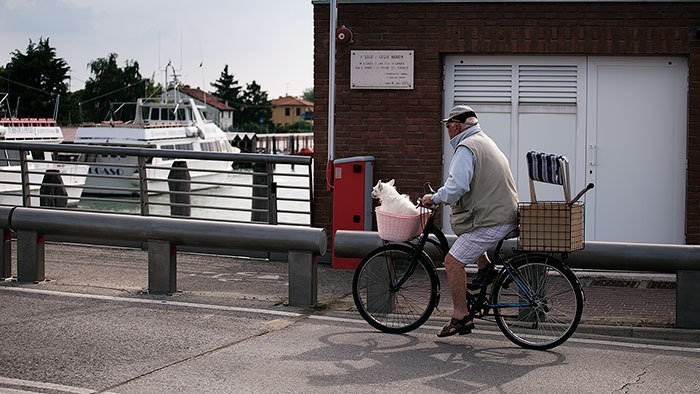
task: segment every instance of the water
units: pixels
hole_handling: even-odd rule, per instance
[[[211,219],[240,222],[250,222],[252,211],[252,190],[253,174],[252,173],[232,173],[227,175],[226,181],[227,185],[196,192],[191,197],[191,217],[201,219]],[[310,213],[311,207],[308,186],[309,188],[308,166],[294,166],[286,164],[278,164],[275,169],[273,181],[277,183],[278,211],[291,211],[278,213],[278,223],[283,224],[293,224],[310,225]],[[91,196],[82,199],[78,205],[78,209],[89,211],[138,214],[141,212],[139,197],[104,198]],[[170,216],[170,196],[166,194],[149,196],[149,214],[156,216]],[[285,201],[285,199],[299,199],[304,201]]]

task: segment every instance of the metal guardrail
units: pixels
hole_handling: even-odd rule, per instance
[[[11,277],[10,253],[11,245],[9,231],[17,232],[17,280],[23,282],[44,281],[44,236],[50,234],[126,240],[146,242],[148,246],[148,292],[173,294],[177,289],[176,251],[179,245],[190,245],[261,251],[276,251],[288,253],[289,269],[289,304],[296,306],[309,306],[317,303],[317,257],[326,253],[327,237],[325,229],[279,225],[228,223],[189,219],[166,218],[21,207],[10,208],[0,207],[0,227],[3,231],[4,242],[0,243],[0,255],[2,259],[3,277]]]
[[[569,254],[565,262],[570,268],[615,271],[641,271],[676,274],[676,326],[684,328],[700,328],[700,295],[697,291],[697,284],[700,279],[700,245],[676,245],[586,241],[584,249]],[[337,257],[354,258],[361,258],[374,249],[385,244],[376,232],[337,230],[334,236],[333,252]],[[434,261],[442,261],[443,257],[437,247],[427,244],[426,251]],[[504,252],[514,249],[516,245],[515,240],[506,240],[503,247]],[[452,245],[457,237],[453,235],[447,235],[448,245]]]
[[[28,152],[47,152],[73,158],[101,155],[129,157],[136,163],[109,165],[127,175],[101,174],[99,170],[81,176],[89,186],[79,186],[94,193],[82,195],[76,209],[88,212],[115,212],[159,217],[186,216],[183,212],[189,212],[190,217],[205,220],[243,223],[254,222],[308,226],[312,224],[311,207],[313,196],[312,157],[301,156],[189,151],[65,144],[46,144],[19,142],[0,142],[0,150],[18,152],[9,163],[14,166],[0,166],[0,192],[0,196],[14,196],[20,199],[20,204],[0,204],[4,206],[36,206],[39,199],[61,198],[42,192],[43,182],[31,181],[47,171],[34,169],[39,164],[45,165],[57,163],[28,157]],[[201,168],[170,168],[151,165],[152,158],[195,160],[206,161]],[[191,190],[172,189],[171,185],[182,186],[183,176],[173,180],[172,175],[182,174],[184,170],[191,174],[225,174],[225,181],[210,181],[190,179],[186,181]],[[133,187],[107,187],[93,184],[106,179],[121,179],[133,182]],[[93,162],[65,161],[59,163],[67,166],[83,164],[91,165],[93,169],[106,168],[102,164]],[[154,193],[154,183],[168,184],[169,188],[161,193]],[[208,163],[232,163],[225,170],[215,170]],[[119,193],[126,193],[132,197],[113,197]],[[80,187],[64,184],[68,188]]]

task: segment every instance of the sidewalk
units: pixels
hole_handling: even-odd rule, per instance
[[[577,274],[583,284],[586,298],[581,323],[577,331],[581,333],[642,337],[653,339],[700,341],[700,330],[675,329],[675,276],[638,273],[587,272],[580,270]],[[288,288],[288,264],[283,262],[188,253],[178,253],[178,292],[172,299],[196,302],[290,310],[294,308],[285,305]],[[46,243],[46,282],[38,285],[46,289],[83,293],[143,295],[147,282],[147,252],[130,249]],[[351,287],[354,271],[331,268],[330,264],[318,264],[318,306],[309,313],[356,316]],[[444,270],[440,270],[442,294],[439,310],[435,311],[432,318],[439,325],[452,310]]]

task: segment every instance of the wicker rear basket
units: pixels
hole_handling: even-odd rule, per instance
[[[420,214],[416,215],[400,215],[388,213],[381,210],[378,206],[375,210],[377,221],[378,232],[381,238],[388,241],[403,242],[420,235],[429,215],[429,211],[425,210]]]
[[[571,207],[565,202],[539,202],[535,203],[519,203],[519,226],[520,234],[518,240],[518,249],[526,251],[559,252],[568,252],[583,249],[584,245],[584,226],[583,203],[576,203]]]

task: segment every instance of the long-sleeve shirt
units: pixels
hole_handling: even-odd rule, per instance
[[[448,177],[443,186],[438,189],[431,199],[436,204],[443,203],[452,204],[458,201],[462,195],[470,191],[470,184],[474,173],[475,165],[475,157],[472,151],[468,147],[458,145],[462,140],[475,133],[481,131],[479,124],[476,124],[456,136],[449,141],[455,152],[451,161],[449,170]]]

